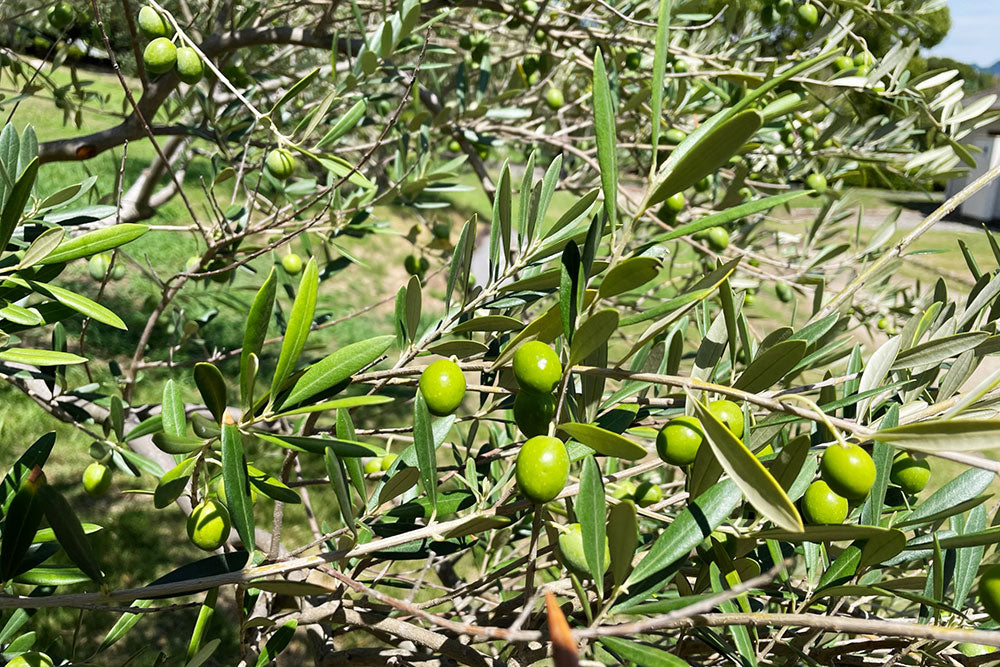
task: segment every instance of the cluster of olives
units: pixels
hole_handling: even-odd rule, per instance
[[[363,470],[366,475],[371,475],[380,472],[387,471],[397,459],[397,455],[392,453],[388,453],[380,457],[373,457],[364,462]]]
[[[875,465],[869,454],[857,444],[845,446],[838,444],[828,447],[823,453],[820,463],[821,478],[810,484],[801,501],[802,514],[806,521],[813,524],[840,524],[848,517],[851,502],[859,502],[865,499],[873,486],[876,475]],[[917,458],[903,451],[894,458],[890,473],[890,481],[907,494],[918,494],[927,484],[930,474],[929,463],[923,458]]]
[[[107,253],[100,253],[91,257],[88,261],[88,272],[91,278],[96,281],[103,281],[105,276],[111,263],[111,255]],[[110,278],[116,281],[121,280],[125,275],[125,269],[122,261],[117,261],[111,271]]]
[[[424,276],[430,265],[428,259],[422,255],[410,254],[404,260],[404,268],[408,274],[416,276],[423,280]]]
[[[816,6],[807,1],[796,6],[793,0],[767,0],[761,11],[761,21],[764,26],[771,27],[781,22],[783,16],[790,15],[794,9],[798,25],[805,29],[815,27],[819,21],[819,12]]]
[[[169,22],[153,7],[146,5],[139,10],[137,22],[142,33],[150,40],[143,52],[143,61],[146,71],[157,76],[175,70],[179,79],[188,84],[195,84],[202,78],[204,71],[203,64],[197,50],[187,46],[176,47],[172,40],[173,30]]]

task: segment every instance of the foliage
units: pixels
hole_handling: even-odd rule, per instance
[[[114,503],[125,486],[149,522],[185,521],[198,546],[218,553],[186,562],[161,556],[163,575],[149,582],[107,567],[109,549],[129,549],[50,478],[56,436],[42,428],[6,448],[12,466],[0,489],[3,657],[42,649],[65,661],[126,662],[117,642],[188,601],[199,607],[191,631],[149,651],[155,664],[268,663],[309,650],[317,663],[450,660],[463,664],[531,664],[552,654],[560,667],[581,658],[609,664],[825,664],[854,651],[902,664],[963,657],[960,641],[1000,647],[975,587],[1000,538],[988,507],[997,462],[978,453],[995,447],[1000,275],[962,244],[971,281],[909,285],[896,277],[913,241],[944,215],[942,207],[899,240],[896,211],[871,229],[844,183],[869,178],[925,189],[975,163],[963,139],[991,116],[992,97],[965,101],[960,71],[913,61],[922,41],[933,44],[946,23],[934,0],[824,4],[813,26],[806,3],[762,3],[746,13],[706,14],[691,2],[524,2],[481,9],[478,2],[399,1],[276,5],[150,4],[205,64],[205,78],[182,85],[173,69],[154,77],[143,66],[131,16],[99,2],[79,9],[53,42],[4,52],[3,77],[28,94],[48,93],[70,120],[96,101],[68,53],[75,38],[119,64],[131,93],[113,126],[42,141],[8,123],[0,135],[0,377],[87,438],[92,458],[115,470]],[[42,196],[35,182],[53,163],[81,161],[151,138],[157,153],[141,171],[124,169],[112,192],[96,192],[96,178]],[[103,636],[41,645],[29,611],[44,606],[120,613]],[[387,294],[365,295],[349,268],[375,272],[351,251],[363,244],[385,265],[395,242],[409,253]],[[697,439],[689,466],[668,466],[655,455],[658,430],[682,415]],[[934,461],[931,487],[906,495],[892,464],[899,451]],[[143,304],[104,300],[123,265],[156,296]],[[183,266],[149,260],[148,239],[167,249],[192,239],[198,250]],[[491,207],[449,228],[472,182],[484,192]],[[187,215],[153,226],[140,225],[176,197]],[[88,331],[130,327],[116,347],[88,343]],[[17,5],[19,27],[51,34],[42,14]],[[204,332],[223,307],[241,318],[217,337]],[[347,328],[370,309],[385,313],[386,326]],[[93,299],[71,278],[84,264],[98,286]],[[538,413],[515,419],[515,397],[539,402]],[[448,375],[421,375],[440,356]],[[527,450],[515,420],[538,439]],[[1000,245],[989,235],[991,263],[1000,264]],[[2,100],[16,119],[21,95]],[[202,169],[197,186],[183,180],[188,169]],[[408,221],[401,240],[391,217]],[[293,246],[307,261],[286,263]],[[72,73],[65,86],[49,70]]]

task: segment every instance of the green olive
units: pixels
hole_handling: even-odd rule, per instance
[[[556,389],[562,377],[562,367],[559,358],[551,347],[540,341],[530,341],[519,346],[513,356],[513,371],[519,385],[522,389],[541,394],[550,394]]]
[[[516,459],[515,474],[518,486],[524,496],[536,503],[544,503],[556,498],[563,489],[568,479],[569,467],[569,456],[562,441],[554,437],[542,435],[531,438],[523,444]]]
[[[443,416],[453,413],[462,403],[466,389],[466,380],[459,366],[453,360],[441,359],[434,362],[424,369],[419,380],[419,388],[431,413],[438,416]]]
[[[860,500],[867,496],[874,483],[876,475],[875,465],[870,455],[858,445],[843,446],[835,444],[827,448],[822,455],[820,469],[823,479],[834,492],[849,499]]]

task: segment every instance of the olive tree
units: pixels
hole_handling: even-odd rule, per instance
[[[982,664],[970,655],[999,645],[1000,589],[989,487],[1000,465],[983,453],[997,441],[995,352],[1000,290],[999,245],[962,249],[970,275],[944,275],[929,285],[904,279],[913,242],[999,172],[996,167],[901,234],[896,213],[873,223],[849,188],[858,182],[926,192],[975,164],[967,133],[991,119],[992,97],[966,101],[956,69],[911,72],[909,64],[946,18],[935,0],[725,3],[576,1],[444,2],[128,3],[8,4],[13,26],[0,73],[8,116],[0,141],[0,377],[92,444],[82,485],[108,503],[137,502],[150,526],[165,521],[211,555],[186,562],[159,561],[154,581],[101,566],[109,549],[130,549],[48,475],[61,445],[48,423],[5,443],[0,544],[0,649],[11,664],[123,664],[122,637],[153,634],[159,619],[197,608],[188,630],[140,658],[151,664],[269,664],[293,655],[322,664],[593,664],[831,664],[858,653],[898,664]],[[344,305],[332,287],[373,274],[345,243],[350,238],[383,254],[397,241],[412,249],[390,291]],[[43,646],[31,627],[39,609],[118,614],[101,634]],[[111,121],[95,128],[84,113],[103,100],[86,79],[95,65],[113,73],[125,96]],[[50,97],[70,128],[61,138],[38,136],[18,110],[29,95]],[[213,340],[194,302],[238,310],[242,327]],[[61,163],[97,164],[111,154],[113,169],[75,185],[45,181]],[[116,313],[105,300],[126,273],[156,295]],[[442,221],[473,187],[490,202],[455,230]],[[322,338],[372,310],[384,312],[384,328],[349,338]],[[161,247],[187,242],[198,250],[181,267],[150,261],[150,238]],[[129,321],[126,350],[87,342]],[[142,144],[154,147],[146,163],[131,155]]]

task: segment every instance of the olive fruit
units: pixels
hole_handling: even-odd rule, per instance
[[[283,257],[281,263],[284,270],[291,275],[296,275],[302,270],[303,262],[302,257],[295,253],[289,253]]]
[[[581,579],[589,579],[591,576],[584,552],[581,524],[577,523],[569,525],[565,531],[560,534],[557,543],[559,559],[567,569]],[[605,535],[604,554],[604,571],[606,572],[610,563],[609,541]]]
[[[546,92],[545,97],[545,101],[549,108],[556,110],[560,108],[564,105],[564,96],[562,91],[558,88],[554,87],[550,87]]]
[[[674,62],[672,66],[674,72],[679,73],[684,73],[688,72],[688,66],[686,61],[678,59]]]
[[[177,56],[177,50],[174,44],[168,39],[164,37],[158,37],[147,44],[143,53],[143,59],[144,65],[147,71],[153,74],[162,74],[171,70],[175,67]]]
[[[529,391],[520,391],[515,397],[513,408],[513,414],[515,423],[524,436],[531,437],[547,434],[555,412],[555,398],[550,394],[541,394]]]
[[[833,63],[836,69],[841,72],[849,70],[854,68],[855,66],[854,62],[852,58],[848,56],[840,56],[835,59]]]
[[[446,359],[441,359],[428,365],[421,374],[419,381],[420,391],[431,413],[438,416],[444,416],[452,413],[461,405],[466,389],[466,380],[459,366],[453,361]]]
[[[656,446],[658,454],[664,462],[678,466],[685,466],[693,463],[704,436],[701,422],[694,416],[679,416],[670,420],[659,432],[656,439]]]
[[[710,248],[716,252],[720,252],[724,250],[728,247],[730,240],[729,232],[725,228],[718,226],[713,226],[707,230],[706,240]]]
[[[382,468],[382,457],[374,457],[364,461],[363,469],[364,474],[369,475],[379,472]]]
[[[268,171],[276,178],[280,180],[287,180],[292,176],[295,166],[295,160],[294,155],[288,150],[283,148],[279,148],[269,152],[265,159],[265,163]]]
[[[231,525],[229,514],[222,502],[211,497],[200,502],[192,511],[187,522],[187,533],[191,541],[200,548],[207,551],[211,551],[220,547],[229,536]]]
[[[72,24],[75,19],[75,13],[71,5],[63,0],[50,6],[47,12],[47,18],[50,24],[56,29],[61,30]]]
[[[109,490],[112,480],[112,472],[107,466],[99,462],[92,462],[85,470],[82,477],[82,481],[84,489],[89,495],[96,497],[102,496]]]
[[[43,653],[31,651],[18,655],[6,663],[6,667],[53,667],[54,663],[50,657]]]
[[[88,261],[88,272],[91,278],[96,281],[102,281],[106,275],[111,259],[109,254],[105,253],[100,253],[91,257]]]
[[[885,330],[889,328],[890,322],[887,317],[883,317],[878,320],[877,324],[877,328],[881,330]]]
[[[811,524],[842,524],[848,515],[848,502],[846,498],[835,493],[824,480],[816,480],[810,484],[803,497],[801,503],[802,512],[806,521]]]
[[[515,467],[515,475],[518,486],[522,494],[536,503],[544,503],[556,498],[565,486],[568,479],[569,467],[569,456],[562,441],[554,437],[545,435],[532,437],[522,445],[517,457]]]
[[[861,67],[861,66],[870,67],[874,62],[874,58],[868,53],[863,51],[858,53],[853,57],[853,61],[856,66]]]
[[[702,193],[706,192],[710,190],[712,186],[712,182],[710,177],[707,176],[702,178],[695,182],[694,187],[697,192]]]
[[[519,385],[522,389],[541,394],[552,393],[559,383],[562,376],[562,368],[558,357],[551,347],[539,341],[530,341],[520,346],[513,355],[513,371]]]
[[[616,484],[612,485],[612,497],[621,500],[629,499],[633,498],[637,490],[635,484],[630,480],[625,480]]]
[[[451,226],[449,223],[441,222],[433,225],[431,229],[434,238],[440,240],[447,240],[450,238],[451,230]]]
[[[396,454],[388,453],[381,458],[381,465],[380,467],[381,471],[387,471],[392,465],[398,457]]]
[[[153,7],[146,5],[141,8],[138,13],[138,25],[142,33],[149,39],[154,39],[160,37],[170,37],[173,32],[172,28],[167,20],[158,12]]]
[[[858,445],[843,446],[836,444],[827,448],[822,455],[820,466],[821,476],[834,492],[849,499],[858,500],[867,496],[875,480],[876,474],[875,464],[869,454]]]
[[[679,192],[667,198],[664,202],[665,206],[670,210],[676,213],[683,211],[686,205],[686,198],[682,192]]]
[[[816,6],[809,3],[798,6],[797,12],[799,23],[806,27],[816,26],[819,18],[819,14]]]
[[[980,577],[978,585],[978,596],[981,603],[991,618],[995,621],[1000,622],[1000,564],[996,564],[989,567]]]
[[[429,267],[429,261],[424,257],[411,254],[404,259],[404,269],[411,275],[422,275]]]
[[[780,14],[789,14],[793,10],[794,6],[794,0],[778,0],[776,7]]]
[[[459,153],[462,149],[459,141],[453,139],[453,140],[449,141],[448,146],[448,150],[455,153]]]
[[[678,144],[684,140],[687,136],[685,132],[677,128],[669,128],[664,135],[664,140],[669,144]]]
[[[786,303],[791,301],[793,297],[792,288],[786,283],[780,282],[775,285],[775,293],[779,300]]]
[[[201,80],[204,70],[203,64],[199,55],[193,48],[185,46],[177,48],[176,55],[176,66],[178,78],[183,82],[192,85],[197,83]]]
[[[826,192],[828,186],[826,176],[815,172],[808,175],[806,182],[807,187],[821,194]]]
[[[641,54],[635,48],[631,48],[626,51],[625,62],[625,67],[630,70],[638,70],[641,66]]]
[[[710,402],[707,406],[710,413],[717,419],[725,425],[736,438],[743,437],[745,424],[742,410],[736,403],[723,399]]]
[[[901,452],[893,460],[890,473],[890,481],[900,487],[907,494],[916,494],[923,490],[929,481],[930,473],[930,467],[928,461],[923,457],[917,458],[906,452]]]
[[[662,500],[662,491],[660,487],[649,482],[644,482],[639,484],[634,495],[637,503],[642,507],[647,507],[655,504]]]

